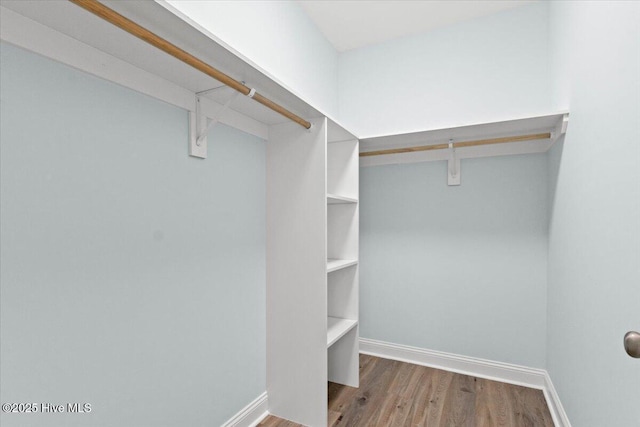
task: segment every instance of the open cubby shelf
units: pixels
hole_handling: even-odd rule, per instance
[[[344,336],[359,323],[354,319],[347,319],[332,317],[328,317],[327,324],[327,347],[331,346]]]

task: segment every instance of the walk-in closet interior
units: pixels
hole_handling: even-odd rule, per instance
[[[475,426],[640,427],[640,204],[640,1],[368,1],[0,0],[0,424],[4,426],[234,426]]]

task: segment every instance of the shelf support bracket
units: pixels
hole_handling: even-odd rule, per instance
[[[224,113],[229,107],[240,92],[235,92],[215,114],[209,122],[201,104],[201,98],[205,95],[214,91],[219,88],[202,91],[195,94],[196,100],[196,105],[195,112],[189,112],[189,155],[191,156],[206,159],[207,155],[208,142],[207,137],[209,131],[217,124]]]
[[[461,182],[460,175],[460,158],[457,157],[455,146],[454,148],[453,140],[450,139],[448,145],[449,149],[448,168],[448,186],[459,186]]]

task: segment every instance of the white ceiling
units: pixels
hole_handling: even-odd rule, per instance
[[[448,1],[438,0],[354,0],[300,0],[299,3],[325,36],[339,52],[381,42],[399,37],[421,33],[441,27],[530,3],[536,0],[452,0]]]

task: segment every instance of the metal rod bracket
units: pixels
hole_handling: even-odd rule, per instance
[[[201,99],[204,95],[212,92],[219,88],[216,88],[201,92],[195,94],[196,102],[196,112],[189,112],[189,155],[194,157],[203,158],[207,158],[208,144],[208,140],[207,136],[210,130],[217,124],[224,113],[229,107],[240,92],[235,92],[215,114],[209,121],[206,115],[203,111]]]

